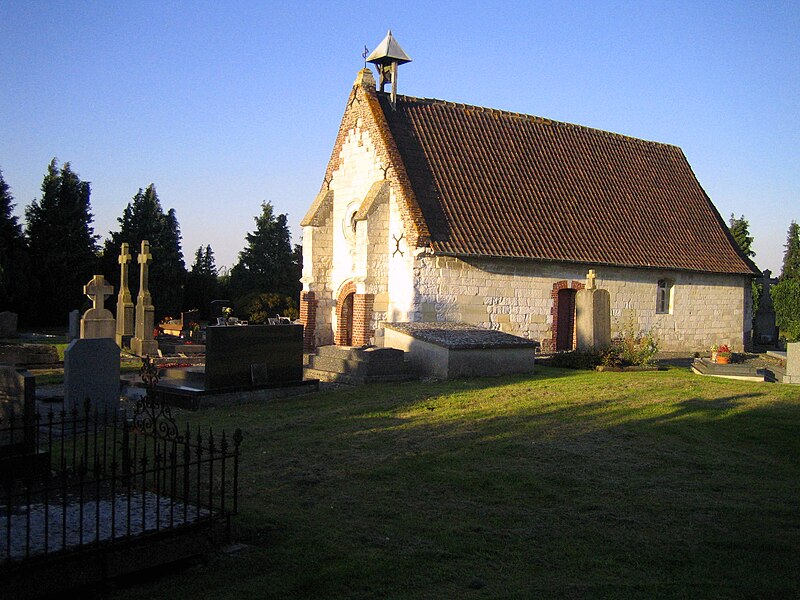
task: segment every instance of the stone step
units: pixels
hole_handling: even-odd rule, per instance
[[[324,382],[328,382],[339,383],[349,385],[359,385],[367,383],[386,383],[411,381],[417,378],[407,373],[391,375],[370,375],[366,376],[352,375],[310,368],[304,368],[304,379],[317,379]]]
[[[307,355],[304,365],[305,377],[319,379],[326,382],[334,382],[355,385],[366,383],[404,381],[413,380],[414,376],[405,360],[405,355],[403,351],[391,348],[364,348],[333,346],[323,346],[318,349],[316,354]]]
[[[407,367],[402,357],[398,359],[388,360],[384,359],[378,360],[370,360],[346,358],[345,359],[331,356],[314,356],[309,359],[308,367],[319,370],[323,370],[342,373],[344,374],[379,375],[384,374],[388,375],[403,374],[407,372]]]

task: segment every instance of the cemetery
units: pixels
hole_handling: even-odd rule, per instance
[[[70,306],[39,302],[64,324],[35,332],[18,315],[0,304],[0,595],[20,600],[73,594],[119,598],[278,597],[283,598],[800,597],[800,523],[796,504],[800,493],[800,342],[791,341],[777,307],[787,279],[759,271],[746,244],[724,223],[679,147],[505,110],[398,94],[398,66],[412,62],[390,31],[356,74],[317,196],[302,219],[303,244],[291,249],[285,218],[264,201],[257,225],[286,234],[284,256],[245,273],[249,246],[224,277],[215,268],[210,246],[200,248],[192,271],[185,269],[175,211],[162,212],[153,184],[137,193],[101,252],[86,217],[89,256],[79,270],[82,285],[63,292]],[[88,184],[52,160],[43,196],[60,176],[88,201]],[[135,203],[163,227],[158,236],[131,236]],[[160,262],[170,239],[179,268],[171,272]],[[182,296],[192,276],[200,302]]]

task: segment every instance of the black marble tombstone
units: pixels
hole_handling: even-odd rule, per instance
[[[205,391],[215,391],[252,388],[259,385],[299,382],[303,380],[303,325],[287,325],[213,326],[206,328],[206,346]]]

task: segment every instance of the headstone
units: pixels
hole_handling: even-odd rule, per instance
[[[84,293],[93,301],[93,307],[85,312],[81,320],[80,335],[82,339],[114,338],[115,332],[115,321],[112,313],[104,307],[105,299],[113,293],[113,287],[107,283],[102,275],[95,275],[91,281],[84,286]]]
[[[776,325],[776,317],[771,296],[770,288],[777,283],[777,279],[772,279],[770,270],[764,270],[761,278],[757,281],[761,284],[762,290],[758,309],[756,312],[754,322],[753,342],[760,345],[775,345],[778,340],[778,329]]]
[[[64,351],[64,407],[68,412],[76,408],[83,414],[84,401],[88,398],[93,412],[95,407],[101,415],[106,409],[110,414],[119,409],[120,371],[120,350],[113,338],[98,338],[73,340]]]
[[[158,353],[158,343],[153,339],[154,319],[154,308],[148,286],[149,272],[148,262],[153,258],[149,251],[149,243],[146,239],[141,242],[141,251],[138,257],[138,261],[140,265],[140,283],[135,310],[135,335],[131,342],[131,351],[138,356],[155,355]]]
[[[783,379],[783,383],[800,384],[800,342],[796,342],[794,343],[787,343],[786,348],[786,365],[785,374]]]
[[[23,451],[32,451],[34,446],[35,420],[35,377],[26,370],[0,364],[0,417],[2,421],[0,432],[0,455],[7,453],[17,454]],[[9,423],[13,420],[15,425],[13,430],[9,430]]]
[[[49,471],[49,456],[45,453],[37,450],[37,430],[35,390],[35,377],[27,370],[6,366],[0,366],[0,435],[0,478],[7,483],[16,478],[43,475]]]
[[[128,279],[128,264],[131,260],[128,243],[123,243],[121,247],[121,251],[118,261],[120,265],[120,288],[117,301],[116,324],[116,334],[115,338],[117,343],[120,348],[129,347],[131,338],[134,334],[134,327],[135,321],[134,306],[129,288]]]
[[[17,337],[18,314],[8,311],[0,312],[0,338],[13,338]]]
[[[72,340],[80,338],[80,323],[81,319],[80,312],[76,309],[69,313],[68,329],[67,334],[67,343],[71,342]]]
[[[591,349],[602,350],[611,346],[611,327],[610,296],[607,290],[596,288],[595,282],[596,272],[591,268],[587,276],[587,281],[585,289],[579,290],[576,295],[576,341],[578,350],[586,350]]]

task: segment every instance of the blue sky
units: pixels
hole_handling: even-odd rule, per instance
[[[91,181],[95,231],[105,237],[137,189],[154,182],[164,208],[175,207],[182,229],[187,266],[199,244],[212,244],[219,265],[233,265],[264,199],[289,216],[295,241],[300,241],[298,224],[320,186],[349,90],[362,61],[362,47],[375,48],[390,27],[413,62],[400,68],[399,91],[414,96],[439,98],[533,114],[680,146],[722,216],[745,214],[751,224],[759,267],[779,271],[789,222],[800,219],[800,2],[419,2],[385,3],[295,2],[40,2],[4,0],[0,3],[0,64],[4,65],[0,106],[0,166],[16,200],[18,215],[38,194],[50,158],[68,161],[83,179]]]

